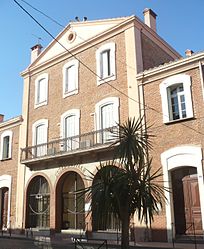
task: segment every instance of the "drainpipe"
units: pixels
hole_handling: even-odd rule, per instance
[[[202,64],[200,60],[198,64],[199,64],[199,66],[200,78],[202,90],[203,99],[204,101],[204,80],[203,75]]]

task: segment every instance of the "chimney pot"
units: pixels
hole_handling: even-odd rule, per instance
[[[152,10],[148,8],[145,8],[143,12],[144,16],[144,23],[148,26],[153,30],[156,32],[156,20],[157,14]]]
[[[195,52],[191,51],[193,50],[187,49],[185,52],[186,57],[188,57],[193,56],[191,55]]]
[[[41,44],[37,44],[32,47],[31,48],[31,63],[36,59],[41,52],[42,47]]]
[[[2,114],[0,114],[0,123],[4,121],[4,115]]]

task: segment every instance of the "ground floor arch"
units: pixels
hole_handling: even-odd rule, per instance
[[[113,213],[105,214],[104,216],[108,215],[107,216],[107,221],[105,221],[99,217],[97,216],[99,215],[97,209],[99,205],[103,205],[102,201],[104,203],[106,196],[105,190],[103,194],[104,197],[100,199],[98,195],[96,194],[91,197],[93,198],[92,205],[92,230],[95,231],[118,231],[121,229],[121,225],[120,220],[113,215]],[[104,167],[106,168],[109,167],[110,171],[108,171],[111,177],[120,169],[115,166],[111,165],[107,165],[105,166],[100,169],[100,167],[98,171],[94,176],[92,184],[94,185],[101,184],[102,186],[99,191],[103,191],[103,184],[107,184],[104,182],[103,183],[104,178],[104,174],[106,175],[105,178],[107,177],[106,173],[108,172],[104,171]]]
[[[12,177],[9,175],[3,175],[1,176],[0,177],[0,229],[6,230],[6,229],[10,228],[10,216],[11,198],[11,185]]]
[[[35,176],[30,182],[27,189],[27,196],[26,201],[27,199],[26,208],[26,228],[49,228],[50,224],[50,188],[48,182],[44,176]]]
[[[198,234],[203,233],[204,229],[204,199],[203,195],[204,191],[203,180],[202,157],[202,152],[200,147],[192,146],[180,146],[168,150],[161,154],[161,160],[163,169],[164,179],[164,186],[173,190],[165,193],[167,198],[166,209],[166,214],[167,232],[168,240],[171,241],[172,237],[178,234],[187,233],[192,231],[188,228],[192,223],[197,224],[196,231]],[[193,217],[193,210],[198,215]]]
[[[66,230],[71,229],[78,230],[85,230],[85,196],[77,192],[85,188],[85,186],[84,182],[82,178],[77,172],[73,171],[68,171],[61,176],[57,184],[56,191],[56,228],[59,230]]]
[[[176,235],[191,234],[202,234],[202,223],[200,203],[199,188],[198,184],[197,171],[196,167],[181,167],[175,169],[171,171],[172,193],[173,204],[174,212],[174,221],[175,233]]]

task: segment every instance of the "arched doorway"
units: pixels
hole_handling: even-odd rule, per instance
[[[8,220],[8,202],[9,188],[5,187],[1,188],[0,189],[0,227],[1,229],[5,229],[7,228]]]
[[[26,227],[29,228],[49,228],[50,224],[50,189],[47,180],[42,176],[37,176],[33,178],[29,184],[27,191],[27,198],[26,219]]]
[[[74,229],[85,229],[85,200],[84,195],[76,192],[84,188],[85,186],[83,181],[80,175],[75,172],[71,171],[63,175],[60,180],[58,189],[57,194],[61,196],[61,198],[57,198],[58,202],[62,202],[57,204],[59,210],[61,215],[62,216],[58,218],[61,220],[60,225],[61,230]]]
[[[202,234],[202,223],[199,192],[197,173],[197,169],[194,167],[183,167],[174,170],[171,172],[172,182],[173,204],[174,209],[175,231],[176,235],[189,234]]]
[[[101,220],[98,216],[99,211],[97,211],[99,205],[103,205],[103,203],[101,203],[101,198],[102,200],[106,199],[106,194],[110,195],[108,191],[106,192],[105,186],[107,186],[106,181],[108,182],[110,178],[114,176],[120,169],[115,166],[109,165],[106,166],[101,168],[96,174],[93,180],[93,185],[96,184],[97,186],[98,182],[101,186],[100,191],[103,197],[103,198],[97,194],[92,196],[93,199],[92,204],[92,225],[93,231],[100,231],[98,230],[107,231],[119,231],[121,227],[120,220],[116,218],[113,214],[114,213],[108,213],[100,214],[106,216],[106,221],[102,219]],[[106,171],[107,167],[109,167],[108,171]]]

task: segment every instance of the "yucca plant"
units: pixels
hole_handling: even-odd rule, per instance
[[[129,229],[131,217],[136,213],[138,217],[138,220],[143,221],[147,224],[151,224],[155,213],[157,213],[162,206],[165,200],[164,189],[162,185],[158,184],[158,180],[162,175],[159,170],[152,172],[151,164],[152,160],[148,160],[147,155],[147,151],[151,148],[150,137],[144,128],[142,120],[128,119],[123,125],[119,125],[119,129],[113,133],[115,141],[113,144],[115,151],[113,160],[101,166],[97,169],[97,173],[95,177],[93,175],[93,184],[88,188],[84,190],[91,202],[91,208],[97,218],[97,222],[105,226],[109,221],[111,215],[120,220],[122,225],[121,248],[126,249],[129,247]],[[121,166],[117,166],[119,162]]]

